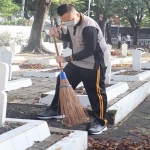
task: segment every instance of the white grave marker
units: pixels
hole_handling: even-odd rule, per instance
[[[104,56],[105,63],[107,66],[106,72],[105,75],[105,84],[110,84],[111,76],[111,70],[112,64],[110,60],[111,54],[112,45],[108,44],[107,45],[107,52],[106,50],[107,54],[106,52]]]
[[[15,42],[11,42],[10,44],[10,48],[13,53],[13,56],[15,56],[15,52],[16,44]]]
[[[111,51],[112,47],[112,45],[108,44],[107,46],[109,53]]]
[[[7,64],[5,63],[0,62],[0,71],[1,69],[0,78],[0,125],[1,125],[5,122],[6,114],[7,99],[7,95],[4,91],[7,86],[8,82],[8,78],[9,68]]]
[[[122,56],[127,56],[127,44],[123,43],[125,44],[122,44]]]
[[[137,50],[132,50],[132,60],[133,58],[132,65],[132,69],[137,71],[141,70],[141,56],[142,54],[141,50],[135,49]]]
[[[105,84],[109,84],[108,85],[110,84],[111,76],[111,72],[112,64],[110,60],[109,62],[106,70],[105,77]]]
[[[6,50],[8,49],[4,46],[0,47],[0,55],[1,57],[1,52]],[[0,56],[0,60],[1,62],[1,58]]]
[[[71,49],[67,47],[66,49],[63,49],[63,57],[66,57],[72,55],[72,50]],[[63,63],[63,68],[67,65],[67,61],[66,63]]]
[[[4,63],[7,63],[9,66],[9,72],[8,79],[10,82],[12,75],[12,69],[11,65],[13,58],[13,53],[12,52],[7,50],[6,48],[5,50],[3,50],[0,54],[0,61]]]

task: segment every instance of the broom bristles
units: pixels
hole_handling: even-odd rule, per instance
[[[72,88],[67,79],[62,79],[64,80],[60,80],[60,89],[59,93],[60,105],[62,115],[65,115],[64,121],[65,125],[69,126],[85,123],[89,122],[89,118],[87,114],[83,108],[81,103],[75,92]]]

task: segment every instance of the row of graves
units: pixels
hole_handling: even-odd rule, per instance
[[[76,130],[68,131],[64,130],[65,134],[56,134],[56,132],[60,132],[61,129],[49,128],[46,121],[22,119],[6,118],[7,96],[6,91],[16,90],[22,87],[27,87],[33,85],[30,77],[43,78],[56,78],[59,74],[59,69],[57,64],[54,58],[45,57],[41,58],[37,58],[29,59],[26,65],[32,64],[33,65],[47,65],[51,68],[41,69],[37,69],[30,71],[24,73],[22,78],[12,77],[12,63],[14,59],[19,59],[14,55],[13,51],[9,50],[5,47],[1,47],[0,50],[0,111],[0,126],[10,125],[14,124],[15,128],[8,131],[0,135],[0,150],[33,150],[31,149],[37,150],[40,146],[43,147],[46,145],[45,149],[50,150],[86,150],[88,146],[88,135],[86,131],[80,131]],[[110,53],[110,61],[106,71],[106,77],[105,81],[108,100],[107,118],[110,125],[111,124],[116,125],[120,122],[142,102],[150,93],[150,81],[146,80],[150,77],[150,62],[141,62],[141,58],[144,52],[139,49],[135,49],[131,51],[129,56],[128,54],[127,45],[123,43],[122,47],[121,56],[114,56],[115,52],[111,50],[111,45],[107,45]],[[75,90],[82,104],[87,110],[91,114],[92,110],[82,81]],[[42,94],[39,100],[39,104],[45,104],[50,105],[54,97],[55,89]],[[116,72],[112,72],[112,65],[117,64],[128,62],[128,61],[132,61],[132,69],[128,70],[121,70]],[[64,49],[61,43],[58,44],[59,53],[66,57],[72,54],[72,50],[68,48]],[[50,49],[55,49],[53,44]],[[67,63],[63,64],[64,68]]]

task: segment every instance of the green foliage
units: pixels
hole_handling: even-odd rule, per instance
[[[148,15],[144,17],[142,22],[141,25],[143,27],[150,27],[150,16]]]
[[[52,3],[54,3],[58,5],[63,4],[83,4],[85,2],[82,0],[52,0]]]
[[[123,20],[128,20],[130,23],[131,25],[131,19],[133,22],[134,26],[140,26],[144,15],[145,15],[146,4],[144,1],[145,0],[135,0],[137,1],[133,0],[115,0],[114,5],[118,6],[120,6],[116,8],[116,13],[119,17],[125,19]]]
[[[21,45],[21,44],[26,42],[28,39],[22,32],[19,32],[14,35],[9,33],[8,31],[3,31],[5,32],[0,33],[0,46],[9,46],[10,45],[10,41],[14,41],[16,44]]]
[[[19,10],[21,8],[16,4],[11,1],[13,0],[0,0],[0,16],[5,18],[11,16],[14,12]]]
[[[9,44],[10,38],[11,40],[11,35],[6,31],[1,33],[0,34],[0,46],[8,46]]]
[[[84,0],[52,0],[52,2],[50,8],[50,15],[54,17],[55,18],[59,17],[57,16],[57,12],[56,11],[58,6],[62,4],[71,4],[75,5],[76,8],[79,12],[86,7],[85,6],[84,4],[85,4]]]
[[[27,40],[25,36],[22,32],[18,32],[16,36],[12,37],[11,36],[11,40],[13,40],[16,44],[20,45],[25,42],[27,41],[25,40]]]
[[[91,7],[91,9],[95,9],[93,8],[99,9],[99,13],[102,14],[106,15],[108,18],[113,16],[114,14],[114,6],[113,4],[112,6],[113,2],[112,0],[96,0],[94,1],[96,5]]]
[[[150,27],[150,13],[148,9],[146,9],[145,12],[145,14],[142,21],[141,26],[144,27]],[[149,4],[149,6],[150,6],[150,5]],[[148,7],[148,6],[147,5],[147,7]]]

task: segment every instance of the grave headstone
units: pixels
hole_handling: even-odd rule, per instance
[[[112,48],[112,45],[108,44],[107,43],[107,47],[109,51],[110,52]]]
[[[110,84],[111,76],[111,72],[112,64],[110,60],[109,62],[106,70],[105,77],[105,84],[109,84],[108,85]]]
[[[1,52],[6,50],[8,49],[4,46],[0,47],[0,55],[1,57]],[[1,58],[0,56],[0,60],[1,62]]]
[[[125,44],[122,44],[122,56],[127,56],[127,44],[123,43]]]
[[[72,55],[72,50],[71,49],[67,47],[66,49],[63,49],[63,57],[66,57]],[[63,68],[67,65],[67,61],[66,63],[63,63]]]
[[[106,64],[110,63],[108,61],[110,60],[111,54],[112,45],[108,44],[107,45],[107,50],[104,54],[104,59]]]
[[[8,81],[9,80],[10,81],[12,77],[12,69],[11,64],[13,60],[13,53],[10,51],[6,49],[4,50],[0,53],[0,61],[4,63],[7,63],[9,67]]]
[[[141,59],[142,51],[137,49],[133,50],[132,51],[132,60],[133,58],[132,65],[132,69],[137,71],[140,70],[141,70]]]
[[[4,124],[5,122],[6,114],[7,98],[7,94],[4,92],[6,87],[7,87],[8,82],[8,78],[9,68],[7,64],[5,63],[0,62],[0,71],[1,69],[0,78],[0,125]]]
[[[44,42],[42,42],[43,46],[51,52],[54,53],[56,53],[55,47],[54,43]],[[56,43],[57,45],[58,51],[60,55],[61,55],[63,48],[63,44],[61,43]]]
[[[13,56],[15,56],[15,52],[16,44],[15,42],[11,42],[10,45],[10,49],[13,53]]]

